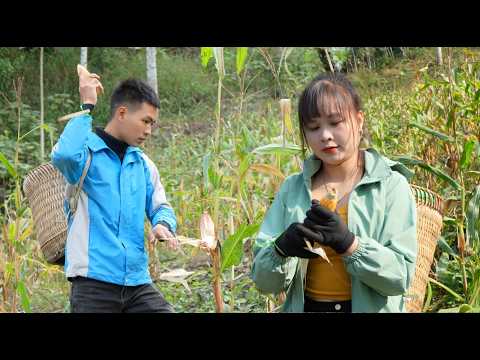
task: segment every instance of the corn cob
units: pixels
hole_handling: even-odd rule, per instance
[[[334,188],[330,189],[327,188],[327,194],[323,199],[319,201],[320,205],[326,208],[331,211],[335,211],[337,206],[338,200],[336,191]],[[330,264],[331,263],[323,248],[318,244],[311,245],[310,242],[305,239],[305,243],[307,246],[305,249],[317,254]]]

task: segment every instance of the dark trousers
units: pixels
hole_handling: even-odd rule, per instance
[[[160,292],[150,284],[134,286],[124,286],[100,281],[83,277],[76,277],[71,279],[71,283],[70,305],[72,313],[154,313],[158,312],[169,313],[174,312],[173,307],[165,300]]]
[[[352,311],[351,301],[338,301],[326,302],[316,301],[306,296],[305,295],[304,304],[304,312],[313,312],[336,313],[351,313]]]

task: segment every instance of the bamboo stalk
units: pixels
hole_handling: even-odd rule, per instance
[[[44,49],[42,46],[40,49],[40,126],[41,124],[40,133],[40,157],[43,162],[43,160],[45,155],[44,132],[44,127],[43,129],[44,121],[44,83],[43,79],[44,79],[43,71]]]

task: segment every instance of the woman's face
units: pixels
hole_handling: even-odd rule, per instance
[[[363,112],[349,112],[350,119],[343,117],[339,112],[333,112],[329,114],[314,118],[308,123],[303,125],[306,140],[315,155],[325,163],[331,165],[339,165],[357,153],[360,138],[359,131],[363,125]]]

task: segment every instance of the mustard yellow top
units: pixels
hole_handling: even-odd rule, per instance
[[[312,299],[319,301],[331,300],[340,301],[351,300],[351,279],[341,255],[337,254],[334,250],[325,245],[324,249],[332,264],[330,264],[321,258],[310,259],[307,270],[305,294]],[[348,202],[337,209],[337,212],[344,222],[347,223]]]

